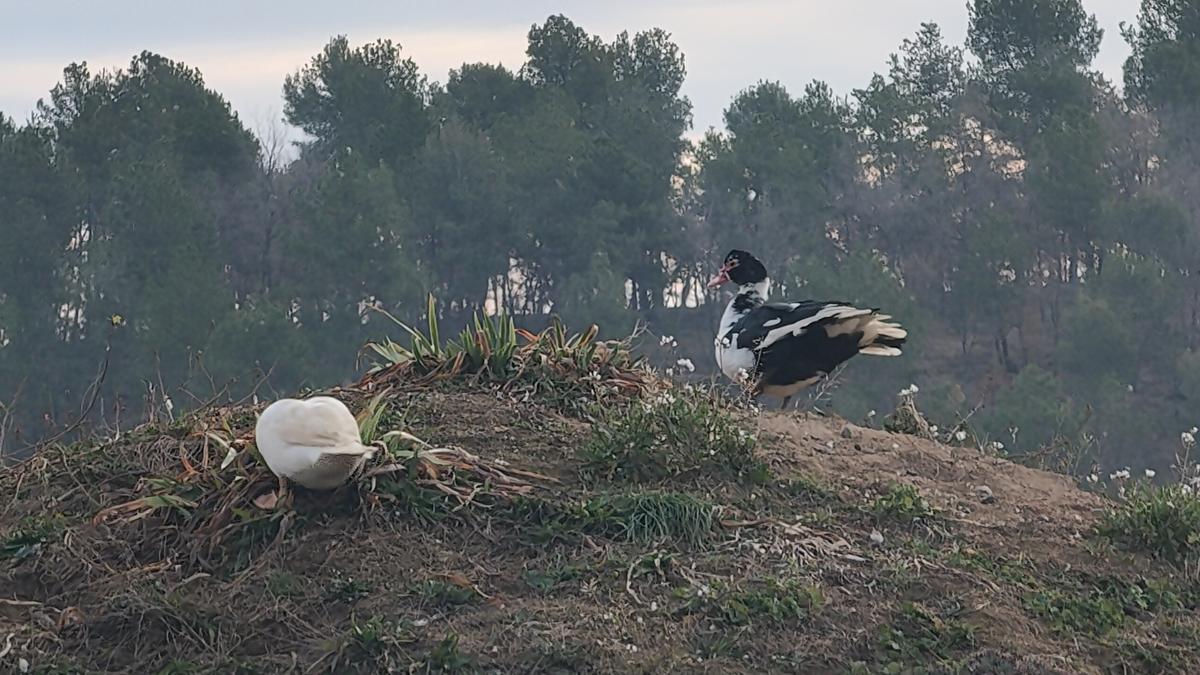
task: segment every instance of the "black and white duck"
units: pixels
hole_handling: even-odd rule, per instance
[[[768,302],[771,282],[763,263],[746,251],[732,250],[726,257],[720,270],[708,283],[710,289],[732,282],[738,286],[737,292],[724,311],[715,342],[716,360],[722,372],[733,381],[751,383],[755,395],[763,393],[781,398],[785,408],[795,394],[820,380],[855,355],[899,356],[908,332],[877,309],[858,308],[848,303],[806,300],[795,302]]]

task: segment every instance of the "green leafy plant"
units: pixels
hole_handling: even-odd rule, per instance
[[[946,616],[925,606],[910,602],[904,604],[894,621],[882,629],[879,646],[882,660],[889,664],[887,672],[910,672],[902,669],[910,665],[925,665],[946,659],[974,645],[974,628],[952,616]]]
[[[907,523],[911,523],[933,515],[933,509],[915,487],[907,484],[893,483],[888,488],[887,492],[875,500],[871,509],[878,519],[887,519]]]
[[[1174,484],[1160,487],[1133,485],[1127,491],[1124,501],[1106,513],[1099,527],[1101,534],[1130,549],[1148,552],[1158,557],[1175,562],[1180,562],[1194,555],[1200,548],[1200,499],[1188,485]]]
[[[479,595],[472,586],[462,586],[442,580],[427,580],[414,587],[414,592],[423,600],[424,604],[447,607],[469,604],[479,599]]]

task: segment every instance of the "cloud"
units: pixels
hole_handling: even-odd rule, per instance
[[[87,60],[94,70],[125,66],[133,54],[147,48],[201,69],[209,86],[222,93],[248,121],[282,110],[281,88],[284,77],[305,64],[334,34],[346,34],[353,45],[386,36],[398,42],[432,80],[445,81],[448,71],[466,62],[499,62],[514,70],[524,62],[526,30],[552,13],[563,12],[587,30],[611,40],[621,30],[637,31],[659,26],[670,32],[686,56],[689,74],[683,92],[693,100],[697,133],[721,123],[722,111],[739,91],[762,79],[779,80],[795,94],[814,78],[826,81],[842,96],[867,83],[872,73],[886,69],[886,58],[925,21],[937,21],[950,44],[964,43],[968,16],[963,0],[914,0],[910,2],[745,0],[736,2],[668,0],[617,0],[607,3],[529,0],[521,2],[391,3],[342,0],[334,6],[314,0],[294,0],[286,10],[234,0],[136,2],[116,0],[67,8],[61,3],[23,3],[6,17],[21,26],[50,26],[54,29],[22,31],[0,43],[0,110],[23,119],[60,78],[62,68],[72,61]],[[1118,35],[1118,23],[1135,18],[1127,0],[1092,0],[1085,3],[1107,31],[1097,66],[1111,79],[1120,81],[1120,67],[1129,50]]]

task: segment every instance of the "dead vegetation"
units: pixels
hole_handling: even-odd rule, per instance
[[[1200,588],[1187,560],[1116,546],[1096,531],[1110,505],[1063,478],[967,449],[807,415],[760,413],[731,406],[714,393],[674,386],[611,347],[596,348],[589,333],[571,339],[561,330],[505,342],[506,326],[479,324],[448,351],[431,328],[424,348],[398,347],[356,387],[330,391],[357,411],[364,438],[388,447],[354,483],[331,493],[298,492],[292,508],[263,508],[260,498],[274,483],[253,449],[254,407],[210,409],[169,425],[146,425],[116,438],[47,447],[0,478],[0,668],[42,673],[667,672],[1033,673],[1196,672]],[[1135,523],[1178,522],[1177,513],[1158,503]]]

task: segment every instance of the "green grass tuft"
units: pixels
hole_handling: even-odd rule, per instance
[[[689,473],[729,472],[759,483],[769,478],[769,470],[754,454],[755,439],[740,428],[731,414],[710,398],[698,392],[678,392],[664,395],[657,399],[632,404],[625,408],[608,408],[593,425],[591,437],[582,452],[586,473],[610,480],[628,480],[638,482],[657,481]]]
[[[762,582],[754,582],[744,587],[716,588],[703,592],[690,588],[679,592],[686,601],[679,611],[684,614],[703,614],[713,621],[719,621],[729,626],[746,626],[758,621],[768,621],[780,623],[793,623],[807,619],[822,607],[824,599],[819,588],[798,583],[769,580]]]
[[[624,537],[630,540],[647,543],[665,540],[673,540],[695,545],[707,539],[711,532],[715,509],[711,504],[687,494],[660,492],[650,492],[637,494],[603,495],[587,502],[582,508],[585,530]]]

